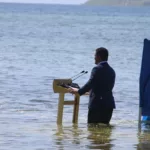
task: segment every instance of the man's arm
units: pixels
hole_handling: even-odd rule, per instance
[[[94,67],[92,70],[90,78],[86,84],[81,88],[79,90],[75,88],[69,88],[69,92],[73,94],[77,94],[78,93],[80,95],[82,95],[86,93],[86,92],[90,92],[88,91],[92,89],[91,88],[94,86],[94,82],[97,70],[97,67]]]
[[[97,69],[95,66],[92,70],[90,78],[86,84],[80,89],[78,91],[79,95],[81,95],[85,94],[85,93],[90,91],[94,85],[94,82],[96,74]]]

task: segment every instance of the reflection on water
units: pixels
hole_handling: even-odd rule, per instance
[[[75,145],[81,144],[80,143],[80,136],[82,133],[82,131],[78,129],[78,126],[76,125],[72,125],[74,126],[68,127],[58,126],[57,130],[55,136],[56,134],[56,139],[55,143],[57,147],[57,148],[62,149],[66,148],[67,142],[70,143],[70,142]]]
[[[150,125],[146,124],[144,125],[143,123],[143,128],[142,129],[139,133],[139,144],[137,146],[137,150],[150,150]]]
[[[102,124],[96,125],[89,125],[83,124],[77,125],[73,125],[57,126],[57,128],[54,133],[54,143],[56,149],[90,149],[109,150],[127,150],[125,149],[134,150],[149,150],[150,148],[150,128],[146,128],[145,130],[138,131],[138,129],[135,129],[135,124],[132,123],[132,127],[129,121],[129,123],[127,124],[122,124],[107,126]]]
[[[78,125],[74,125],[69,127],[58,126],[55,136],[55,143],[59,149],[66,149],[66,145],[69,145],[70,142],[71,144],[72,149],[74,146],[77,147],[84,149],[98,149],[109,150],[111,149],[113,145],[111,142],[111,135],[113,127],[112,126],[100,125],[91,125],[87,126],[87,128],[84,127],[83,129],[78,127]],[[83,142],[84,144],[84,145],[82,144]]]
[[[111,142],[111,138],[110,138],[112,130],[112,127],[111,126],[107,126],[107,128],[104,124],[104,126],[98,125],[100,126],[91,126],[91,127],[89,126],[88,128],[89,134],[88,138],[91,142],[92,143],[88,145],[88,148],[91,149],[97,149],[110,150],[112,146]]]

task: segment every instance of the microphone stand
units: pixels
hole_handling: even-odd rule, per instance
[[[69,87],[78,88],[79,90],[80,86],[76,83],[66,84],[62,83],[57,85],[60,86],[61,86],[65,88],[71,88]],[[76,75],[71,78],[72,80],[73,81],[74,81],[85,74],[89,73],[87,72],[89,71],[81,71],[80,73]],[[73,77],[74,79],[72,79]],[[74,77],[75,77],[76,78],[74,78]]]

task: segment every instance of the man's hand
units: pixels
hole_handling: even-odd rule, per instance
[[[78,89],[76,88],[72,88],[71,86],[68,90],[69,93],[76,94],[78,93]]]

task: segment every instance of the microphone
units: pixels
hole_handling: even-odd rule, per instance
[[[87,72],[89,71],[85,71],[84,73],[78,76],[71,81],[73,81],[77,79],[85,74],[89,73]]]
[[[72,83],[68,86],[72,86],[71,87],[80,89],[80,86],[76,83]],[[73,81],[77,79],[85,74],[89,73],[87,72],[89,71],[84,71],[84,72],[75,78],[71,80]]]
[[[73,87],[74,88],[78,88],[79,90],[80,86],[76,83],[66,84],[62,83],[57,85],[60,86],[61,86],[65,88]],[[87,72],[89,71],[83,71],[85,70],[82,71],[76,75],[75,74],[72,78],[71,76],[72,81],[76,80],[77,79],[85,74],[89,73]],[[73,78],[74,78],[74,79],[73,80]]]
[[[81,74],[85,73],[84,69],[83,71],[82,71],[79,73],[71,77],[71,79]]]

